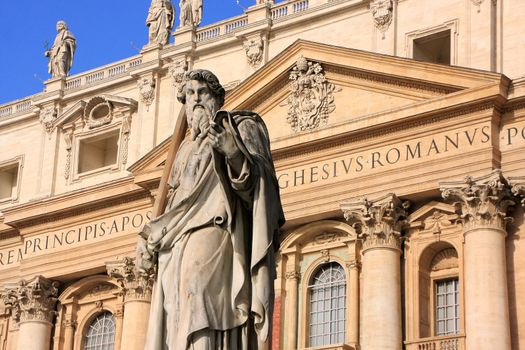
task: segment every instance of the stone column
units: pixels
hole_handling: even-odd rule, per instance
[[[66,314],[63,322],[62,325],[64,328],[64,341],[63,350],[73,350],[74,344],[74,339],[75,331],[77,326],[77,322],[74,315],[70,312],[72,311],[70,309]]]
[[[124,311],[122,323],[122,331],[120,348],[127,350],[143,350],[146,337],[149,314],[152,289],[155,275],[153,271],[146,273],[140,272],[135,268],[135,264],[133,259],[127,257],[121,261],[108,263],[106,264],[108,275],[116,279],[120,283],[123,300]]]
[[[41,276],[37,276],[28,281],[23,280],[17,284],[10,285],[6,286],[6,294],[9,301],[10,307],[14,312],[14,316],[18,319],[19,323],[18,350],[50,350],[52,322],[55,312],[55,308],[58,295],[58,282],[53,282]]]
[[[292,253],[287,256],[285,279],[286,278],[285,316],[285,325],[284,329],[286,330],[286,349],[296,349],[298,346],[297,342],[298,324],[298,294],[299,280],[301,276],[297,266],[297,253]]]
[[[506,223],[511,219],[506,216],[508,207],[514,204],[510,189],[498,169],[487,176],[475,178],[469,177],[462,181],[440,182],[443,198],[454,201],[456,208],[460,211],[464,227],[464,274],[466,342],[466,350],[511,350],[505,243],[506,233]]]
[[[402,350],[401,283],[400,276],[401,232],[405,224],[407,202],[403,203],[392,193],[373,201],[364,200],[360,201],[343,203],[341,207],[347,220],[352,224],[363,243],[362,258],[362,289],[360,314],[361,322],[361,329],[360,344],[362,350]]]
[[[356,348],[359,343],[359,271],[361,264],[356,260],[346,265],[349,269],[349,293],[350,297],[348,301],[348,311],[347,313],[349,321],[349,326],[347,338],[348,343]]]

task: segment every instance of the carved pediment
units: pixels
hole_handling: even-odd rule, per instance
[[[408,218],[409,223],[411,228],[419,228],[425,231],[429,231],[435,234],[441,233],[443,229],[451,227],[458,218],[458,216],[455,212],[455,208],[451,205],[435,201],[432,201],[411,214]]]
[[[53,106],[48,106],[41,108],[40,121],[49,133],[57,127],[63,127],[69,124],[77,124],[90,129],[96,128],[110,123],[113,119],[132,112],[137,108],[137,102],[132,99],[105,94],[101,94],[88,99],[80,100],[66,110],[59,114],[57,108]]]

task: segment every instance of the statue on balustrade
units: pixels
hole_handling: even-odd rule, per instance
[[[180,23],[180,27],[192,26],[193,24],[192,4],[191,3],[192,0],[180,0],[179,4],[180,10],[180,17],[179,15]]]
[[[191,4],[192,9],[193,17],[192,21],[194,26],[199,26],[202,20],[203,8],[203,1],[201,0],[191,0],[192,2],[192,6]]]
[[[65,77],[69,75],[69,72],[72,66],[76,45],[76,40],[72,33],[68,29],[68,27],[65,21],[59,20],[56,25],[57,35],[51,48],[45,52],[45,56],[48,57],[48,72],[54,77]]]
[[[174,7],[170,0],[152,0],[148,13],[146,24],[149,29],[149,34],[148,39],[150,44],[167,45],[169,42],[169,38],[174,24],[175,12]]]
[[[237,350],[246,349],[255,350],[270,349],[275,275],[275,253],[278,249],[279,229],[284,220],[266,126],[260,116],[250,111],[222,111],[225,91],[214,74],[206,70],[193,70],[187,74],[177,99],[184,104],[189,133],[181,133],[183,140],[171,140],[175,144],[180,144],[169,173],[165,209],[142,230],[137,247],[137,264],[139,269],[146,270],[156,268],[156,280],[153,292],[145,350]]]

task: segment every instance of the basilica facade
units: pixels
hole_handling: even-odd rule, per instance
[[[224,110],[255,110],[267,124],[286,220],[277,257],[272,338],[272,349],[391,350],[518,350],[525,347],[525,306],[520,296],[525,294],[525,211],[525,42],[524,1],[516,0],[291,0],[282,2],[258,1],[240,16],[202,27],[190,18],[170,32],[172,44],[162,31],[157,42],[150,25],[150,41],[137,56],[75,75],[59,75],[47,80],[43,92],[0,106],[0,350],[138,350],[144,347],[154,276],[138,272],[134,267],[136,236],[153,215],[155,200],[178,120],[186,115],[176,96],[186,71],[202,67],[216,73],[227,92]],[[173,12],[163,20],[173,23]]]

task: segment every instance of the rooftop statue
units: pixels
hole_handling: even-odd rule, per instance
[[[192,6],[193,20],[193,25],[196,26],[200,25],[200,24],[202,20],[203,1],[201,0],[191,0],[192,3],[191,8]]]
[[[150,44],[167,45],[169,42],[169,38],[174,25],[175,12],[174,7],[170,0],[152,0],[146,21],[149,31],[148,39]]]
[[[69,75],[69,72],[72,66],[76,45],[76,40],[72,33],[68,31],[68,27],[65,21],[58,21],[56,25],[57,35],[51,48],[45,52],[45,56],[48,57],[48,72],[54,77],[65,77]]]
[[[180,27],[190,26],[194,25],[193,24],[192,1],[193,0],[180,0],[179,4],[180,10]]]
[[[266,126],[260,116],[250,111],[221,111],[224,100],[225,91],[214,74],[206,70],[193,70],[187,74],[178,97],[179,101],[185,105],[186,119],[190,133],[181,141],[171,166],[166,162],[169,171],[166,207],[160,216],[150,222],[141,233],[137,248],[137,268],[147,271],[156,268],[156,280],[153,293],[145,350],[209,350],[218,349],[229,350],[246,349],[255,350],[270,349],[275,275],[275,253],[278,249],[279,229],[284,220]]]

